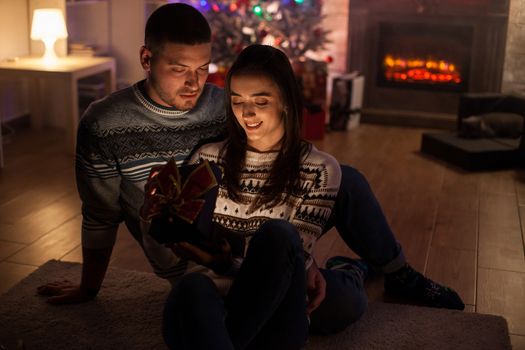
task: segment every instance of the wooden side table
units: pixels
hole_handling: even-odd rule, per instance
[[[71,154],[75,154],[77,126],[79,122],[78,91],[78,79],[98,74],[104,75],[105,89],[107,94],[116,90],[116,68],[115,59],[111,57],[76,57],[70,56],[60,58],[56,64],[50,65],[44,64],[40,58],[33,58],[29,57],[7,62],[0,62],[0,78],[14,78],[28,80],[30,88],[30,101],[31,127],[37,129],[43,127],[44,118],[41,107],[46,101],[46,92],[42,87],[44,80],[61,81],[53,85],[62,90],[64,115],[66,119],[66,151]]]

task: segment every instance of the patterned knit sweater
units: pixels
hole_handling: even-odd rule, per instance
[[[81,119],[78,131],[76,162],[77,187],[82,201],[82,245],[88,248],[107,248],[114,244],[119,223],[125,221],[127,227],[137,240],[142,243],[139,213],[144,197],[144,185],[152,166],[162,164],[173,157],[180,163],[186,160],[190,153],[201,144],[224,137],[225,127],[225,117],[223,103],[223,90],[207,83],[197,105],[192,110],[183,112],[161,106],[150,100],[141,89],[143,82],[139,82],[133,86],[116,92],[105,98],[92,104]],[[177,261],[170,249],[152,244],[144,244],[145,251],[155,271],[162,277],[168,277],[174,273],[173,268]]]
[[[238,203],[229,198],[227,189],[223,183],[219,189],[213,221],[246,240],[245,249],[250,238],[261,224],[270,219],[284,219],[295,225],[299,231],[306,255],[310,257],[314,246],[331,214],[340,184],[341,178],[340,166],[334,157],[318,150],[313,145],[311,151],[303,162],[300,168],[300,182],[297,196],[292,194],[286,202],[277,206],[252,210],[251,206],[267,179],[273,163],[277,156],[278,152],[269,152],[261,153],[248,151],[246,155],[246,163],[241,175],[241,192],[242,203]],[[220,154],[225,142],[203,145],[192,157],[190,162],[196,163],[204,159],[215,162],[221,167],[226,167]],[[311,259],[307,259],[307,268],[310,264]]]

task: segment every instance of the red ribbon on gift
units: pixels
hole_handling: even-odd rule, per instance
[[[175,215],[190,224],[192,224],[199,214],[206,201],[201,197],[218,184],[218,183],[209,163],[206,159],[192,170],[183,182],[181,175],[174,159],[172,158],[164,165],[152,168],[145,187],[145,200],[140,213],[141,217],[145,220],[149,220],[162,214]]]

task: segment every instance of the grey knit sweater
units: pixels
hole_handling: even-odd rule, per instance
[[[185,112],[160,106],[149,99],[140,89],[142,81],[133,86],[116,92],[91,105],[82,118],[79,125],[76,158],[76,169],[77,185],[82,203],[82,246],[88,248],[110,248],[115,242],[118,226],[123,220],[132,234],[142,243],[139,214],[144,196],[144,185],[152,166],[162,164],[173,157],[181,164],[196,147],[204,143],[220,139],[224,136],[225,126],[225,116],[223,104],[223,90],[207,83],[195,109]],[[173,273],[172,254],[163,247],[154,247],[153,251],[145,248],[146,254],[152,264],[155,271],[162,277],[167,277]],[[155,256],[160,254],[154,249],[159,249],[164,257],[159,265]]]

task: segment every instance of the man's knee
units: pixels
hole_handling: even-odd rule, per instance
[[[312,313],[310,329],[312,333],[321,334],[333,334],[341,331],[361,318],[367,307],[368,303],[366,293],[361,285],[356,284],[355,281],[345,280],[345,276],[338,274],[333,274],[327,275],[327,270],[321,270],[327,282],[326,296],[319,308]]]
[[[369,186],[368,182],[363,174],[357,169],[347,165],[341,165],[341,172],[342,172],[340,188],[340,192],[343,191],[353,192],[357,188],[359,188],[363,186],[367,187]]]
[[[329,312],[318,310],[323,313],[316,317],[312,317],[312,321],[310,327],[310,333],[315,334],[328,335],[337,333],[342,331],[352,324],[360,319],[366,310],[366,298],[359,298],[358,300],[354,299],[353,300],[349,299],[343,300],[326,308],[332,310]]]

